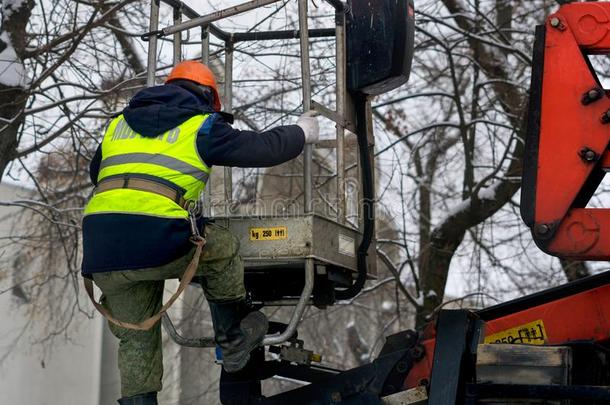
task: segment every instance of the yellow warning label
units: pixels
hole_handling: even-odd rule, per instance
[[[250,228],[250,241],[259,241],[280,240],[287,239],[287,227],[283,226],[278,226],[274,227]]]
[[[547,339],[547,334],[542,320],[537,320],[532,322],[496,333],[485,337],[484,343],[487,344],[497,343],[518,344],[543,345]]]

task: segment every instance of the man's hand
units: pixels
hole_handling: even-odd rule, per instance
[[[319,139],[319,125],[318,120],[316,117],[317,113],[314,110],[303,113],[299,118],[296,124],[304,131],[305,137],[305,142],[308,144],[316,143]]]

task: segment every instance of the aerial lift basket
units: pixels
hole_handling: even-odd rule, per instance
[[[279,344],[292,337],[307,305],[314,304],[321,306],[332,305],[336,299],[346,299],[354,296],[360,291],[366,277],[375,277],[375,260],[366,260],[367,253],[375,253],[373,204],[374,195],[372,150],[374,146],[369,96],[388,91],[404,83],[408,78],[413,49],[413,1],[373,1],[353,0],[347,3],[337,0],[325,0],[335,8],[335,27],[328,29],[308,29],[308,0],[298,0],[299,31],[247,32],[225,32],[213,22],[274,3],[279,0],[254,0],[201,16],[182,2],[174,0],[151,1],[150,31],[142,36],[149,45],[147,85],[155,85],[157,45],[159,39],[173,34],[174,62],[179,62],[181,55],[181,32],[195,28],[202,28],[202,63],[210,62],[209,41],[211,35],[224,42],[224,110],[232,113],[233,56],[235,44],[246,41],[283,40],[298,39],[300,43],[303,111],[314,110],[336,124],[336,138],[331,144],[336,150],[336,196],[331,196],[337,202],[336,216],[331,217],[314,212],[312,204],[314,190],[312,169],[313,161],[313,145],[306,145],[303,156],[303,212],[296,215],[274,215],[236,216],[227,208],[220,215],[208,209],[205,214],[219,224],[226,226],[239,238],[245,267],[246,288],[253,303],[258,306],[295,306],[290,321],[283,332],[265,337],[264,344]],[[336,46],[336,109],[328,108],[312,99],[309,37],[334,37]],[[363,183],[358,194],[362,203],[356,225],[346,220],[346,131],[354,132],[359,140],[359,169]],[[212,338],[186,339],[176,332],[169,318],[164,317],[164,324],[172,337],[181,344],[189,346],[214,346]],[[159,29],[159,8],[162,3],[174,9],[174,25]],[[232,168],[224,168],[224,185],[225,207],[232,206]]]

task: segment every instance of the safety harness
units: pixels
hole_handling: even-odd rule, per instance
[[[124,328],[134,330],[149,330],[157,323],[182,293],[195,276],[206,240],[200,233],[196,223],[196,204],[189,200],[185,200],[181,193],[166,185],[149,179],[133,178],[127,177],[123,178],[111,178],[100,181],[94,191],[95,194],[120,189],[128,189],[153,193],[170,199],[189,212],[190,229],[191,233],[190,240],[196,247],[194,255],[186,269],[175,292],[156,314],[138,323],[130,323],[116,319],[112,314],[95,299],[93,283],[92,278],[84,278],[84,287],[90,299],[97,311],[105,317],[111,323]]]

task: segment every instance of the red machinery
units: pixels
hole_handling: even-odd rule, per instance
[[[531,228],[534,240],[543,251],[555,256],[587,260],[608,260],[610,256],[610,209],[585,208],[610,166],[610,92],[602,87],[587,56],[610,53],[610,3],[588,3],[568,3],[548,17],[544,26],[537,27],[532,66],[532,78],[522,186],[521,209],[523,221]],[[475,316],[484,322],[485,343],[514,343],[556,345],[568,345],[574,342],[587,342],[606,350],[610,337],[610,274],[605,273],[478,312]],[[443,326],[426,330],[426,355],[408,374],[404,385],[409,388],[429,383],[430,404],[445,404],[462,401],[458,400],[460,390],[456,384],[450,392],[455,401],[439,394],[452,379],[447,373],[439,373],[435,386],[435,367],[443,368],[442,350],[438,348],[431,354]],[[583,389],[584,385],[572,385],[550,396],[548,386],[536,393],[535,398],[579,398],[587,404],[596,399],[604,403],[610,403],[607,387],[593,394],[594,389]],[[607,384],[608,364],[604,364],[606,372],[601,380],[587,382],[596,385]]]
[[[535,241],[543,251],[556,256],[592,260],[610,260],[610,210],[585,208],[610,166],[610,156],[607,151],[610,140],[610,99],[597,78],[586,55],[610,53],[610,3],[575,3],[562,6],[556,13],[548,17],[545,26],[538,29],[534,55],[530,108],[522,190],[522,218],[531,229]]]

